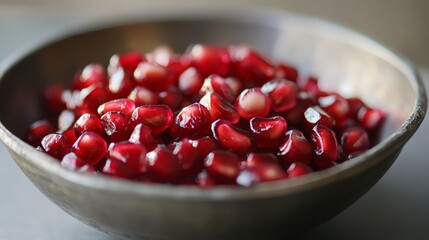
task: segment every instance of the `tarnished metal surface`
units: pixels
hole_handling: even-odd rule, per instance
[[[385,172],[393,162],[403,146],[419,126],[425,114],[427,101],[421,82],[411,66],[404,60],[376,43],[348,30],[319,21],[277,12],[255,13],[250,16],[235,13],[171,16],[155,20],[104,29],[75,35],[44,46],[33,46],[0,67],[0,137],[19,166],[42,192],[66,211],[81,220],[104,231],[136,238],[173,239],[232,239],[253,237],[262,239],[283,237],[310,228],[327,220],[352,203],[367,191]],[[60,81],[68,81],[76,69],[89,62],[98,61],[105,64],[112,53],[133,50],[147,51],[161,44],[168,44],[181,51],[189,44],[194,42],[227,43],[249,43],[264,52],[297,65],[302,73],[320,76],[323,86],[330,89],[336,89],[347,95],[359,96],[372,105],[385,109],[389,117],[383,132],[383,142],[358,158],[336,167],[297,179],[245,188],[221,187],[207,190],[191,187],[144,185],[97,176],[83,175],[65,170],[55,160],[36,151],[15,136],[22,136],[29,123],[41,117],[41,111],[37,104],[40,91],[45,85]]]

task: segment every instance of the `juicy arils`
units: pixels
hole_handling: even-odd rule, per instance
[[[160,47],[147,54],[135,52],[113,55],[107,67],[97,63],[91,63],[79,70],[71,80],[70,87],[55,85],[49,86],[44,90],[42,97],[48,113],[45,120],[36,121],[29,128],[26,141],[31,145],[57,159],[65,169],[92,174],[100,174],[147,183],[161,183],[206,186],[225,185],[250,186],[255,184],[296,177],[341,163],[361,154],[372,146],[385,117],[385,112],[368,106],[358,98],[345,98],[337,93],[320,90],[316,76],[302,77],[294,67],[282,62],[277,62],[247,46],[219,46],[198,44],[191,47],[183,54],[178,54],[165,47]]]

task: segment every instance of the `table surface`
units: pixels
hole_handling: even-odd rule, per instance
[[[302,239],[380,239],[421,239],[429,234],[429,186],[429,162],[427,158],[427,143],[425,139],[429,134],[429,120],[426,119],[419,130],[404,148],[397,160],[384,177],[364,196],[354,204],[339,215],[322,225],[302,235]],[[112,240],[116,238],[97,231],[73,218],[52,203],[35,188],[19,169],[8,154],[3,145],[0,144],[0,240],[67,240],[71,239],[90,240]],[[77,22],[76,18],[64,12],[31,9],[0,4],[0,60],[33,38],[45,32],[54,31]],[[421,72],[429,92],[429,69],[422,67]]]

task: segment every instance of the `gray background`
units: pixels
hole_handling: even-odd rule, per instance
[[[294,1],[289,0],[243,1],[207,1],[170,1],[104,0],[86,1],[82,0],[66,1],[43,0],[39,1],[21,0],[0,0],[0,60],[21,46],[42,35],[59,30],[71,25],[80,24],[102,18],[116,17],[124,15],[158,11],[163,13],[192,8],[226,8],[252,4],[265,7],[274,7],[316,16],[335,21],[361,31],[400,52],[417,64],[428,87],[429,84],[429,1],[422,0],[402,1],[397,0],[387,1],[362,0],[358,1],[324,0],[312,1],[308,0]],[[302,239],[422,239],[429,236],[429,162],[426,157],[428,153],[426,136],[429,136],[429,120],[425,120],[421,128],[406,146],[396,162],[384,177],[361,199],[341,214],[324,224],[302,235]],[[0,145],[0,240],[63,240],[75,239],[88,240],[111,240],[115,238],[99,232],[70,217],[41,194],[19,170],[2,145]]]

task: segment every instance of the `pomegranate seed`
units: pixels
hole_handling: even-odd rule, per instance
[[[195,149],[195,151],[197,154],[197,159],[204,159],[208,153],[209,153],[217,148],[216,144],[212,138],[208,136],[206,136],[198,139],[190,140],[190,142]]]
[[[275,116],[277,117],[267,118],[255,117],[250,120],[250,128],[257,147],[264,148],[264,147],[271,148],[277,147],[280,144],[284,137],[287,129],[287,124],[285,120],[279,116]]]
[[[270,100],[261,90],[260,88],[253,88],[251,89],[247,89],[242,92],[237,99],[235,103],[235,106],[240,116],[249,120],[254,117],[258,116],[261,117],[265,117],[269,113],[271,105]]]
[[[181,140],[181,141],[177,143],[173,151],[173,154],[177,156],[184,174],[187,175],[196,175],[203,168],[204,162],[203,163],[204,158],[199,158],[199,155],[192,143],[189,139],[186,138]]]
[[[288,178],[291,178],[301,176],[309,173],[313,171],[309,166],[304,163],[300,162],[296,162],[291,164],[287,171]]]
[[[192,47],[189,52],[190,57],[192,62],[192,65],[196,67],[203,77],[206,77],[211,74],[216,74],[222,76],[226,76],[230,72],[231,64],[231,58],[228,49],[224,47],[220,47],[207,45],[203,45],[197,44]]]
[[[73,171],[78,171],[83,167],[87,165],[85,161],[79,158],[75,153],[71,152],[70,152],[66,154],[65,154],[61,161],[61,166],[62,166],[67,169]]]
[[[139,86],[136,86],[131,92],[127,98],[135,102],[135,106],[149,105],[153,105],[158,104],[159,100],[159,95],[154,93],[150,90]]]
[[[222,119],[228,120],[229,121],[234,124],[238,122],[240,120],[240,116],[236,110],[235,110],[234,106],[217,94],[213,92],[207,92],[200,100],[200,104],[207,108],[213,120]]]
[[[45,120],[40,120],[31,124],[31,125],[28,132],[27,133],[27,142],[31,145],[35,147],[39,146],[43,137],[47,135],[55,132],[55,129],[49,121]]]
[[[202,104],[198,103],[194,103],[182,109],[177,115],[173,124],[170,132],[175,136],[184,137],[182,136],[204,135],[210,132],[211,120],[210,112]]]
[[[234,101],[236,96],[226,81],[226,79],[218,75],[210,75],[204,80],[204,84],[201,87],[200,91],[200,95],[204,95],[210,92],[214,92],[229,102],[230,102]]]
[[[138,174],[147,172],[146,149],[142,145],[129,142],[116,142],[118,143],[113,143],[109,145],[108,152],[108,158],[110,159],[124,162],[128,167]]]
[[[181,168],[178,157],[172,153],[172,151],[165,147],[156,147],[152,152],[147,153],[146,158],[148,162],[149,166],[149,171],[153,179],[157,182],[173,182],[177,181],[180,176],[181,172]]]
[[[82,72],[75,77],[72,84],[72,89],[77,90],[81,90],[95,85],[99,85],[104,86],[107,82],[107,78],[105,70],[103,66],[99,64],[94,63],[86,66],[82,71]]]
[[[129,127],[130,123],[130,119],[124,114],[120,112],[112,111],[108,112],[100,117],[100,120],[105,132],[110,140],[114,142],[123,141],[127,140],[130,136],[133,129]]]
[[[278,166],[279,162],[278,159],[271,153],[249,153],[247,156],[246,163],[247,167],[253,167],[257,165],[264,164],[277,164]]]
[[[379,129],[383,122],[385,118],[385,113],[382,111],[378,109],[374,109],[366,107],[363,107],[359,110],[358,115],[358,120],[361,126],[365,128],[368,132],[372,133],[377,131]]]
[[[266,163],[263,163],[247,168],[240,172],[239,176],[237,178],[237,184],[244,186],[250,186],[256,184],[256,183],[274,181],[284,179],[286,175],[281,168],[276,164]]]
[[[289,65],[284,64],[280,64],[277,66],[276,77],[279,78],[283,78],[291,81],[296,82],[298,78],[298,73],[297,69]]]
[[[196,95],[199,91],[201,87],[203,84],[203,79],[199,73],[194,67],[190,67],[182,73],[179,77],[178,82],[178,86],[181,91],[186,95],[189,96]]]
[[[275,77],[276,70],[274,66],[270,64],[267,60],[250,48],[246,46],[238,46],[232,50],[235,62],[234,72],[237,77],[243,81],[249,81],[254,82],[258,84],[263,84],[268,81]]]
[[[319,104],[323,110],[327,112],[335,121],[335,122],[339,122],[343,121],[349,117],[350,110],[349,105],[346,99],[342,97],[337,94],[326,95],[328,96],[319,97],[318,100]]]
[[[73,111],[67,110],[63,110],[60,114],[58,118],[58,130],[61,132],[66,131],[64,130],[68,129],[73,126],[73,124],[75,121],[75,114]]]
[[[88,164],[93,165],[99,162],[106,155],[107,149],[107,144],[105,140],[100,136],[96,133],[87,131],[82,134],[75,142],[72,146],[71,152],[73,152],[80,158]]]
[[[370,143],[368,135],[366,131],[361,127],[352,127],[347,129],[343,132],[343,133],[341,137],[341,145],[345,156],[347,156],[352,153],[357,152],[368,149],[370,147]]]
[[[318,84],[318,79],[312,76],[309,77],[300,79],[297,81],[299,89],[302,91],[306,92],[317,98],[325,94],[321,91]]]
[[[99,106],[97,110],[98,114],[103,115],[107,113],[107,112],[114,111],[120,112],[124,114],[129,117],[130,117],[136,106],[135,105],[134,101],[125,98],[122,98],[118,99],[112,100],[103,104]]]
[[[55,158],[59,160],[61,160],[65,154],[67,154],[70,150],[70,144],[67,139],[66,137],[61,134],[52,133],[47,135],[41,140],[41,145],[44,151],[45,152]]]
[[[140,53],[134,52],[130,52],[128,53],[119,55],[117,54],[113,55],[110,59],[109,68],[108,66],[109,73],[115,72],[119,69],[121,68],[130,73],[133,73],[134,71],[141,62],[145,61],[145,59]]]
[[[106,159],[99,164],[99,168],[102,173],[113,177],[128,179],[133,178],[136,174],[123,162],[118,160],[110,159]]]
[[[70,128],[64,131],[63,132],[62,134],[67,138],[68,142],[72,144],[73,143],[77,140],[77,136],[75,135],[74,130],[71,126]]]
[[[216,182],[221,183],[234,183],[240,171],[240,158],[235,154],[231,152],[227,151],[219,150],[215,150],[207,155],[204,161],[205,163],[205,169],[208,175],[213,178]]]
[[[140,86],[144,87],[156,92],[166,91],[172,84],[174,79],[172,74],[168,68],[150,63],[146,62],[143,62],[139,64],[134,72],[135,79]]]
[[[304,113],[304,125],[307,131],[310,131],[314,126],[319,125],[324,125],[329,128],[334,128],[335,124],[335,120],[323,110],[319,107],[318,106],[314,106],[306,109]]]
[[[294,108],[297,103],[298,88],[294,82],[283,79],[276,79],[268,82],[263,85],[261,89],[263,93],[269,97],[271,101],[271,107],[274,112],[282,112],[290,110]]]
[[[135,82],[129,74],[125,72],[122,68],[120,68],[112,74],[109,80],[108,87],[108,88],[110,92],[113,96],[113,98],[122,98],[127,97],[134,88],[135,86]]]
[[[226,85],[227,83],[232,92],[234,99],[238,97],[238,96],[243,90],[243,84],[239,79],[232,77],[228,77],[225,79]]]
[[[328,166],[338,159],[338,146],[335,133],[327,127],[323,125],[316,125],[312,130],[311,135],[311,139],[313,143],[314,160],[317,166],[322,167]]]
[[[153,150],[157,145],[162,143],[161,139],[157,138],[152,135],[152,129],[147,126],[143,124],[138,124],[134,129],[130,137],[129,141],[133,143],[140,144],[144,145],[147,149],[148,150]]]
[[[102,104],[112,99],[108,91],[105,87],[101,86],[91,86],[89,87],[81,90],[80,93],[80,98],[82,103],[81,107],[88,109],[88,110],[96,112],[97,108]]]
[[[172,86],[166,91],[160,92],[158,96],[159,96],[159,104],[161,104],[165,105],[169,107],[174,111],[178,110],[178,109],[182,103],[183,99],[183,95],[182,94],[176,87]]]
[[[76,138],[77,137],[81,136],[81,134],[87,131],[90,131],[96,133],[101,136],[105,136],[105,132],[100,119],[97,115],[93,114],[86,113],[81,116],[75,123],[73,127]]]
[[[307,109],[315,104],[315,100],[314,99],[311,95],[301,92],[298,95],[298,99],[296,104],[294,108],[287,111],[283,113],[283,117],[284,117],[288,124],[292,125],[297,126],[301,124],[305,121],[304,117],[304,113]]]
[[[54,86],[49,86],[44,90],[43,95],[44,104],[47,106],[47,110],[51,113],[55,115],[56,114],[58,114],[63,111],[66,107],[66,105],[62,97],[65,90],[64,86],[60,85],[52,85]]]
[[[286,132],[286,136],[283,142],[279,147],[278,156],[282,164],[286,167],[295,162],[301,162],[307,164],[311,162],[313,158],[312,153],[313,155],[313,149],[311,144],[305,137],[303,133],[298,130],[290,130]]]
[[[196,179],[196,184],[200,186],[201,187],[207,188],[215,186],[216,184],[215,180],[210,176],[208,175],[206,171],[203,171],[199,173]]]
[[[131,116],[131,120],[134,126],[140,123],[144,124],[151,128],[153,134],[158,134],[170,127],[174,120],[173,112],[168,106],[164,105],[148,105],[144,106],[136,107]]]
[[[358,114],[359,110],[363,107],[366,107],[365,103],[360,99],[355,97],[356,98],[349,98],[345,100],[348,102],[349,107],[350,117],[357,119]]]
[[[250,137],[250,133],[235,127],[229,122],[225,120],[217,120],[212,123],[212,133],[214,137],[221,146],[227,149],[229,149],[239,154],[244,154],[249,150],[252,145],[252,141]]]
[[[151,58],[150,62],[155,63],[162,66],[167,67],[172,71],[175,79],[177,79],[180,74],[182,73],[191,66],[191,61],[188,56],[184,55],[176,55],[170,48],[163,46],[162,47],[158,47],[153,50],[151,54],[148,55],[148,59]]]

